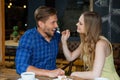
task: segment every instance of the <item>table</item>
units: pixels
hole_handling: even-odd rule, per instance
[[[6,56],[10,57],[4,60],[8,61],[7,60],[10,62],[10,61],[14,61],[14,58],[16,54],[16,49],[18,45],[18,42],[16,42],[12,40],[6,40],[5,43],[5,56]]]
[[[0,70],[0,80],[16,80],[20,78],[20,75],[17,74],[15,69],[10,69],[4,68]],[[38,79],[43,80],[52,80],[52,78],[47,77],[43,77],[37,76]]]
[[[16,70],[14,69],[0,68],[0,80],[16,80],[20,78],[20,75],[16,74]],[[40,80],[53,80],[53,78],[41,76],[36,76],[36,78],[38,78]],[[76,80],[84,80],[82,79],[73,79]]]
[[[5,46],[8,47],[17,47],[18,46],[18,42],[16,42],[12,40],[6,40],[5,42]]]

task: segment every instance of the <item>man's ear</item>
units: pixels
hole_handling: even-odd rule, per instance
[[[38,21],[38,26],[42,28],[44,26],[44,22],[40,21]]]

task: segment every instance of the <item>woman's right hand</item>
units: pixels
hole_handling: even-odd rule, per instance
[[[62,43],[63,43],[67,41],[70,35],[70,31],[68,29],[64,31],[63,30],[61,39]]]
[[[52,70],[51,69],[48,73],[48,77],[56,77],[60,76],[65,75],[65,71],[59,68],[58,69]]]

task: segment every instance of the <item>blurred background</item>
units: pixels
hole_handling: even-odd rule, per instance
[[[60,31],[62,31],[66,29],[69,29],[71,32],[71,37],[78,37],[78,35],[76,31],[76,24],[78,20],[78,19],[82,12],[92,10],[97,12],[102,16],[103,22],[102,26],[103,32],[102,32],[104,36],[106,36],[110,41],[114,43],[115,42],[120,42],[120,19],[119,21],[120,15],[120,0],[85,0],[5,0],[5,33],[5,38],[6,40],[10,39],[10,33],[12,33],[13,29],[12,31],[13,26],[18,26],[20,33],[22,33],[28,29],[29,29],[35,26],[36,24],[34,18],[34,12],[37,7],[43,5],[52,7],[56,8],[56,9],[58,13],[58,22]]]
[[[53,7],[57,10],[58,14],[58,20],[59,30],[62,31],[66,29],[68,29],[71,31],[71,35],[69,40],[68,41],[69,48],[71,51],[75,49],[79,45],[80,41],[78,33],[76,31],[76,24],[78,21],[78,19],[82,12],[87,11],[93,11],[97,12],[101,15],[102,19],[102,34],[109,39],[112,44],[113,48],[115,64],[116,69],[120,76],[120,73],[120,29],[120,0],[0,0],[0,22],[1,20],[0,29],[0,39],[2,40],[0,43],[0,62],[2,62],[4,66],[11,69],[15,69],[15,65],[14,61],[16,53],[16,49],[18,44],[19,38],[23,35],[26,30],[36,26],[34,18],[34,12],[36,8],[43,5]],[[58,55],[56,62],[56,63],[58,67],[62,67],[66,65],[68,65],[68,63],[64,57],[62,49],[62,45],[61,47],[60,45]],[[80,59],[76,61],[75,61],[72,66],[72,71],[79,70],[83,71],[83,65],[82,61],[79,61]],[[16,36],[18,37],[17,41],[13,41],[13,35],[12,37],[13,32],[15,37]]]
[[[53,7],[56,8],[56,9],[58,13],[58,22],[60,31],[62,31],[66,29],[70,29],[70,30],[72,33],[71,37],[72,36],[77,36],[78,34],[76,32],[76,24],[80,15],[82,12],[87,10],[88,12],[90,4],[90,0],[5,0],[5,34],[6,32],[5,38],[6,40],[10,39],[10,33],[12,33],[13,29],[12,31],[13,26],[18,26],[20,32],[23,32],[35,26],[36,26],[36,24],[34,18],[34,13],[35,9],[39,6],[43,6],[42,5]]]

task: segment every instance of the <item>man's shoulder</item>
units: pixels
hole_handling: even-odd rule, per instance
[[[30,29],[29,29],[26,31],[25,32],[22,36],[21,38],[33,38],[31,37],[35,36],[36,30],[36,28],[32,28]]]
[[[25,34],[34,34],[36,32],[36,28],[35,27],[30,29],[29,28],[26,32],[25,30]]]

